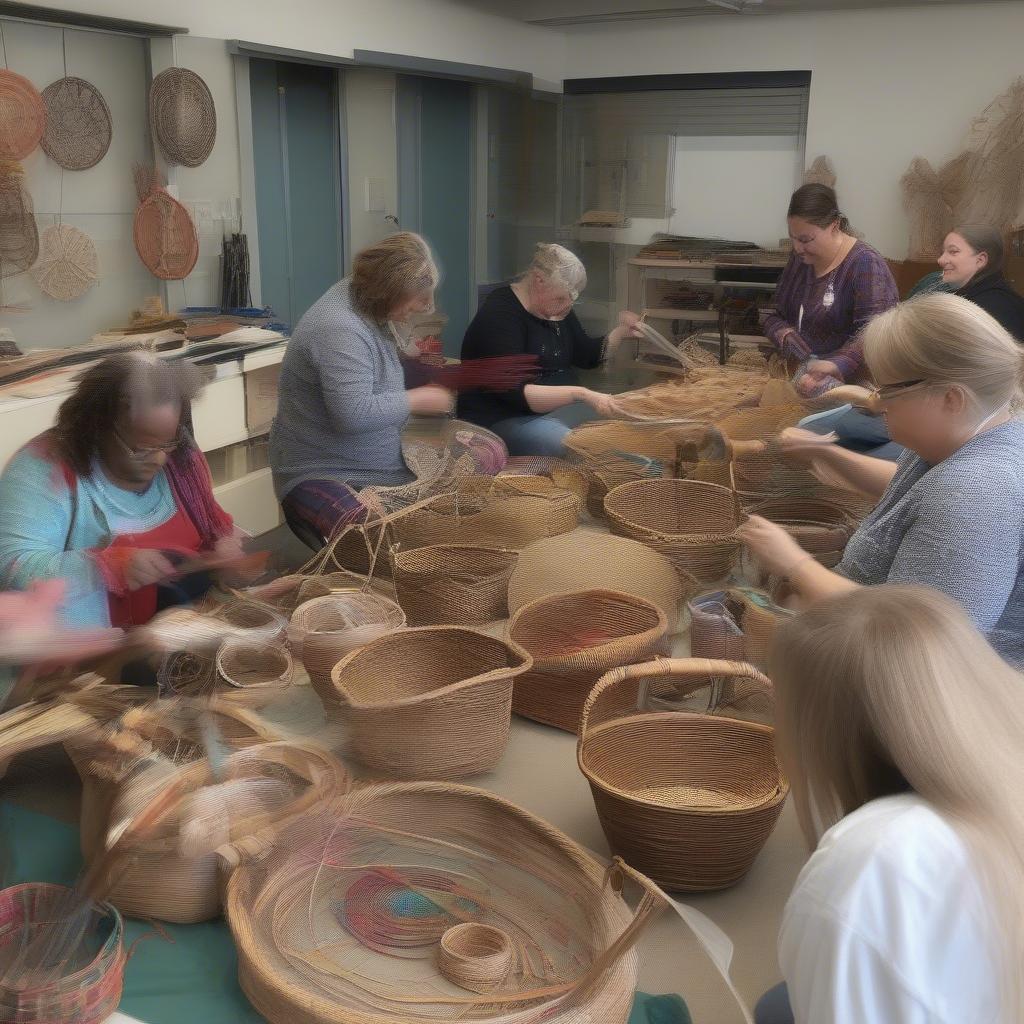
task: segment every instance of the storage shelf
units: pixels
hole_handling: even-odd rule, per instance
[[[670,320],[682,320],[692,322],[718,323],[720,313],[716,310],[701,310],[666,308],[655,308],[642,309],[643,314],[649,319]]]

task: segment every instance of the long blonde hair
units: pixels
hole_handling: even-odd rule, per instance
[[[812,847],[828,827],[871,800],[911,789],[947,818],[964,838],[977,866],[999,930],[990,947],[1005,958],[1002,995],[1008,1020],[1024,1020],[1024,988],[1020,976],[1024,957],[1024,677],[999,657],[957,604],[943,594],[922,587],[886,585],[860,589],[822,603],[782,625],[776,634],[770,669],[776,688],[777,737],[780,759],[790,778],[798,818]]]
[[[891,383],[921,379],[933,384],[962,387],[978,405],[980,411],[990,412],[1008,404],[1019,404],[1024,361],[1021,347],[991,315],[969,300],[950,294],[933,293],[917,296],[874,317],[865,328],[862,336],[866,362],[874,377]]]

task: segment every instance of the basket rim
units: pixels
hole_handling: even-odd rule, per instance
[[[245,690],[274,686],[290,682],[294,675],[294,659],[291,652],[285,644],[276,641],[242,637],[228,637],[220,644],[215,659],[215,669],[218,675],[234,689]],[[222,658],[240,648],[247,649],[271,649],[273,654],[281,657],[285,663],[284,671],[278,675],[249,687],[243,687],[231,681],[222,664]]]
[[[371,623],[366,623],[324,630],[307,628],[303,620],[310,612],[342,599],[349,600],[354,596],[381,605],[390,606],[389,611],[396,610],[401,620],[398,629],[406,622],[405,614],[398,602],[387,597],[370,591],[354,589],[350,591],[340,591],[311,598],[298,605],[294,610],[288,623],[290,637],[292,628],[304,638],[315,635],[330,635],[345,632]],[[378,625],[387,625],[385,622]]]
[[[704,481],[681,478],[651,478],[622,482],[611,489],[604,495],[603,504],[606,515],[621,526],[651,539],[682,540],[693,544],[708,543],[718,543],[734,539],[735,532],[739,525],[736,509],[736,492],[729,487]],[[687,490],[712,494],[718,492],[726,500],[733,520],[733,525],[728,531],[714,532],[702,532],[692,531],[673,533],[647,526],[634,520],[615,508],[615,504],[626,492],[642,488],[648,490],[674,491]]]

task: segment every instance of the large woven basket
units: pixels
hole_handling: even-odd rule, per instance
[[[501,758],[508,740],[514,679],[531,667],[531,657],[519,646],[461,626],[415,627],[381,638],[342,659],[331,672],[331,684],[349,729],[352,751],[365,765],[400,778],[457,778],[491,770]]]
[[[692,589],[695,584],[716,582],[728,576],[735,563],[739,548],[735,535],[738,519],[734,493],[726,487],[700,481],[671,479],[637,481],[620,485],[605,497],[605,511],[613,532],[642,542],[668,557],[679,573],[683,583]]]
[[[741,588],[734,588],[697,595],[688,605],[690,616],[690,652],[693,658],[747,662],[759,667],[766,662],[771,641],[780,619],[788,617],[793,613],[774,604],[769,596],[763,592]]]
[[[589,781],[602,827],[613,851],[668,889],[705,892],[731,886],[747,873],[776,823],[789,788],[776,760],[772,726],[730,716],[771,694],[771,683],[753,667],[742,663],[683,659],[668,659],[612,670],[595,686],[584,708],[577,747],[578,766]],[[706,713],[676,710],[677,699],[711,691],[713,699],[689,704]]]
[[[491,1024],[627,1024],[637,980],[636,938],[663,900],[650,883],[623,866],[613,872],[561,832],[526,811],[484,790],[444,783],[412,782],[366,786],[354,791],[290,845],[280,840],[272,850],[242,863],[228,882],[226,914],[238,949],[240,985],[259,1014],[271,1024],[410,1024],[414,1021],[473,1021]],[[499,957],[485,986],[478,973],[469,985],[453,983],[439,954],[470,926],[512,947],[512,969]],[[647,889],[635,913],[613,883],[624,871]]]
[[[646,660],[659,653],[668,629],[665,613],[653,603],[632,595],[606,590],[590,590],[547,596],[520,609],[509,623],[509,637],[532,655],[533,668],[516,679],[512,710],[521,716],[576,733],[585,700],[600,676],[611,668]]]
[[[92,903],[87,909],[69,888],[42,883],[26,883],[0,890],[0,961],[5,977],[20,955],[32,958],[14,984],[7,977],[0,987],[0,1020],[22,1024],[47,1024],[66,1021],[78,1024],[103,1024],[116,1010],[121,998],[126,955],[123,944],[124,923],[116,908],[107,903]],[[60,976],[54,980],[55,964],[51,961],[35,963],[39,956],[31,953],[33,947],[60,960]],[[34,972],[46,980],[33,980]]]
[[[353,590],[312,599],[299,606],[293,614],[288,629],[289,640],[293,653],[301,659],[316,692],[325,703],[332,702],[335,698],[330,679],[331,671],[341,658],[368,643],[404,627],[406,623],[405,614],[398,604],[376,594]]]
[[[508,582],[520,555],[514,550],[454,544],[430,546],[391,553],[392,577],[398,602],[412,626],[441,624],[462,625],[477,625],[506,618],[508,614]]]

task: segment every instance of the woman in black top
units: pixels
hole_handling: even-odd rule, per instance
[[[1003,274],[1004,248],[1001,232],[988,227],[960,227],[946,235],[942,252],[937,261],[942,271],[943,281],[954,289],[955,293],[971,301],[985,310],[995,319],[1020,343],[1024,343],[1024,298],[1014,290]]]
[[[528,271],[512,285],[496,288],[485,300],[465,333],[461,354],[463,360],[526,354],[538,356],[541,374],[537,381],[506,391],[472,391],[459,394],[458,416],[490,429],[504,439],[512,455],[561,455],[565,433],[580,422],[616,412],[612,397],[575,384],[574,368],[596,368],[625,337],[638,336],[636,315],[625,311],[619,315],[619,325],[605,338],[588,337],[571,307],[586,284],[586,271],[577,257],[560,245],[540,243]]]

